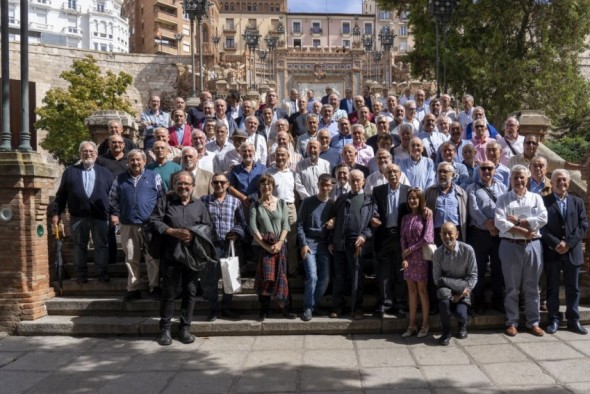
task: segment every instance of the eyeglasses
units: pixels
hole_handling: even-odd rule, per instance
[[[490,171],[494,170],[494,167],[484,166],[480,167],[480,170],[483,171]]]
[[[453,171],[449,170],[439,170],[437,171],[440,175],[441,174],[453,173]]]
[[[477,125],[473,127],[477,129],[484,128],[486,127],[484,125]]]
[[[526,141],[525,143],[526,145],[530,145],[537,146],[538,144],[537,142],[533,141]]]
[[[214,181],[216,180],[212,181],[212,184],[215,185],[223,185],[227,183],[227,181]]]

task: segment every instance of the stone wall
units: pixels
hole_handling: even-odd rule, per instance
[[[91,55],[96,59],[103,72],[109,70],[115,73],[125,71],[133,77],[132,85],[127,89],[127,96],[133,107],[135,117],[146,108],[150,93],[159,93],[172,92],[178,75],[178,68],[176,64],[179,58],[171,55],[152,55],[99,52],[37,44],[29,44],[30,81],[36,83],[36,100],[37,106],[42,106],[42,100],[49,89],[53,87],[67,88],[67,82],[59,78],[60,73],[70,68],[74,60]],[[10,78],[20,80],[20,48],[19,43],[10,43]],[[180,61],[184,63],[190,63],[190,57],[180,57]]]

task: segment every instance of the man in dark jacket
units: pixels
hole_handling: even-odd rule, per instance
[[[332,243],[329,247],[334,256],[333,295],[332,299],[334,310],[330,315],[331,318],[337,318],[344,313],[344,287],[348,272],[353,279],[353,295],[352,299],[353,319],[358,320],[365,318],[362,311],[363,299],[363,284],[362,280],[363,264],[362,250],[366,241],[371,235],[371,231],[368,226],[373,212],[371,197],[363,194],[364,176],[361,170],[352,170],[349,176],[350,192],[340,197],[335,203],[336,221],[333,233]]]
[[[191,229],[195,226],[200,225],[211,226],[211,220],[208,210],[201,201],[192,197],[192,190],[195,180],[191,172],[182,171],[175,176],[173,195],[161,198],[153,212],[150,219],[156,231],[162,235],[164,248],[161,258],[163,277],[163,290],[160,305],[160,326],[161,334],[158,340],[160,345],[164,346],[172,344],[171,332],[171,320],[175,307],[175,298],[178,287],[182,283],[182,297],[180,319],[179,341],[186,344],[194,342],[195,338],[190,332],[190,325],[192,320],[196,297],[196,282],[201,264],[193,265],[187,263],[187,259],[180,259],[178,251],[183,249],[183,244],[189,244],[195,242],[195,235]]]
[[[95,265],[101,282],[109,282],[107,268],[109,255],[107,243],[109,204],[109,193],[114,177],[108,169],[94,164],[97,157],[97,148],[95,143],[91,141],[82,141],[79,149],[81,162],[66,169],[62,176],[61,183],[56,195],[52,223],[55,227],[59,223],[60,217],[67,204],[70,214],[70,224],[74,247],[74,260],[78,270],[78,283],[88,283],[87,254],[89,234],[92,233],[95,252],[94,256]]]

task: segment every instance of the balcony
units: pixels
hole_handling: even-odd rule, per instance
[[[323,32],[322,28],[318,27],[314,27],[310,28],[310,33],[313,35],[321,35]]]
[[[177,8],[179,4],[182,4],[182,2],[177,0],[155,0],[154,3],[155,7],[157,5],[163,5],[167,7]]]
[[[9,17],[9,26],[19,27],[20,25],[20,20],[14,17]]]
[[[176,30],[171,29],[161,26],[160,26],[155,29],[157,34],[158,30],[160,32],[163,39],[177,40],[176,36],[177,32]]]
[[[44,24],[35,22],[30,22],[29,25],[29,29],[37,31],[51,31],[53,30],[53,26],[48,24]]]
[[[161,9],[156,9],[155,22],[169,26],[173,26],[176,27],[178,23],[178,18],[176,14],[173,14],[168,12]]]
[[[226,33],[236,33],[236,30],[235,25],[224,25],[223,28],[223,32]]]
[[[50,0],[29,0],[29,3],[37,7],[50,8],[52,3],[52,1]]]
[[[82,33],[83,35],[82,29],[77,27],[64,27],[61,32],[69,36],[77,37],[82,38]]]
[[[76,4],[76,2],[71,2],[73,1],[67,2],[67,1],[62,3],[62,8],[66,13],[73,14],[81,14],[81,5]]]
[[[161,43],[157,42],[154,43],[154,47],[157,53],[160,53],[172,55],[178,55],[178,49],[175,44],[176,42],[175,40],[173,46],[169,43],[165,43],[165,42]]]

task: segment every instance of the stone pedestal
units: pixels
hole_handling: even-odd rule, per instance
[[[108,129],[108,123],[113,120],[121,122],[123,129],[123,136],[137,143],[139,139],[138,126],[132,116],[126,112],[113,110],[105,110],[101,111],[97,111],[85,120],[85,123],[88,128],[93,141],[98,145],[111,135]]]
[[[523,110],[519,112],[518,111],[517,115],[520,125],[519,130],[519,134],[525,136],[531,134],[538,135],[540,140],[543,141],[545,136],[548,132],[551,125],[550,121],[543,111]]]
[[[57,164],[48,163],[40,153],[2,152],[0,158],[0,243],[1,247],[0,258],[0,330],[11,332],[21,320],[33,320],[47,315],[45,302],[55,295],[50,285],[49,264],[53,259],[49,257],[47,218],[49,194],[54,188],[54,183],[58,175]]]

